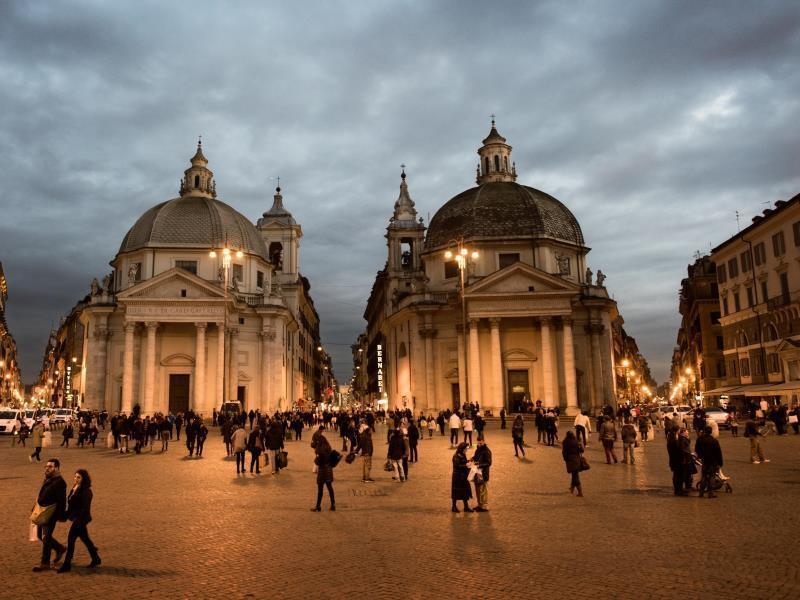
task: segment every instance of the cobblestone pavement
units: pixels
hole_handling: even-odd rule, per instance
[[[509,430],[501,431],[493,423],[486,434],[495,459],[490,478],[490,513],[451,514],[449,495],[452,450],[444,437],[423,441],[408,483],[394,483],[382,469],[384,428],[377,429],[373,485],[360,483],[360,462],[336,468],[337,511],[312,512],[315,486],[308,432],[302,442],[288,442],[290,467],[278,476],[235,476],[235,463],[225,458],[221,438],[212,431],[203,460],[186,459],[183,446],[174,442],[167,454],[122,455],[107,449],[44,448],[43,457],[58,456],[68,482],[76,468],[86,467],[93,477],[95,499],[90,530],[104,562],[95,573],[83,568],[89,559],[79,542],[72,574],[31,573],[41,548],[28,540],[28,515],[43,475],[43,463],[30,465],[25,448],[11,448],[8,437],[0,438],[0,502],[4,534],[0,540],[0,598],[337,598],[341,597],[554,598],[574,594],[581,598],[800,598],[800,566],[795,545],[800,497],[800,436],[770,437],[765,444],[771,464],[749,465],[747,440],[722,432],[723,452],[734,492],[711,499],[673,497],[663,434],[637,451],[637,465],[606,465],[596,440],[587,449],[592,469],[582,474],[585,498],[571,497],[567,491],[569,480],[558,449],[533,444],[525,461],[514,459]],[[60,524],[56,537],[65,543],[67,526]]]

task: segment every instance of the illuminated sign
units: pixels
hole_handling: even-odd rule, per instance
[[[377,372],[378,388],[378,392],[382,394],[384,390],[383,373],[383,354],[382,345],[378,343],[377,348]]]
[[[72,373],[72,369],[71,365],[67,365],[66,369],[64,389],[66,398],[69,405],[71,405],[73,397],[72,392],[71,381]]]

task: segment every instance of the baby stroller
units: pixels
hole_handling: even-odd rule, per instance
[[[698,481],[695,486],[698,491],[712,492],[716,492],[723,488],[725,493],[732,493],[733,491],[732,487],[729,482],[730,478],[724,475],[719,468],[710,479],[709,482],[709,488],[703,491],[701,485],[703,482],[703,477]],[[694,455],[694,461],[697,466],[698,471],[702,472],[702,461]]]

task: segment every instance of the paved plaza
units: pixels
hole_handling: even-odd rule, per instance
[[[571,497],[560,450],[535,444],[535,429],[527,425],[528,460],[514,459],[509,430],[500,431],[494,422],[487,430],[487,441],[493,452],[489,514],[451,514],[449,497],[452,449],[440,435],[420,443],[420,463],[412,466],[408,483],[396,483],[381,469],[385,429],[378,426],[373,474],[376,484],[361,484],[361,461],[335,469],[336,512],[327,511],[327,495],[321,513],[311,513],[316,491],[309,431],[301,442],[286,442],[291,464],[281,475],[237,476],[216,430],[211,430],[204,459],[189,460],[182,445],[174,442],[167,454],[121,455],[111,449],[44,448],[43,457],[58,456],[67,482],[77,468],[87,468],[93,477],[95,498],[90,529],[104,562],[96,572],[85,569],[89,557],[79,542],[72,574],[31,573],[40,553],[40,544],[28,542],[28,516],[43,476],[43,463],[29,464],[26,449],[11,447],[9,437],[0,438],[0,501],[4,531],[0,543],[0,598],[391,598],[414,597],[463,598],[799,598],[800,570],[796,538],[800,492],[800,436],[770,437],[765,441],[770,464],[750,465],[748,440],[721,434],[726,470],[735,491],[712,500],[673,497],[663,434],[638,451],[637,465],[606,466],[596,436],[587,451],[592,470],[582,474],[585,498]],[[56,538],[65,543],[67,526],[59,524]],[[336,448],[339,438],[331,431],[328,436]]]

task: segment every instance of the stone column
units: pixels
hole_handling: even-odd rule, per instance
[[[458,363],[459,397],[459,410],[467,401],[467,380],[465,354],[465,337],[466,333],[461,325],[457,325],[456,328]]]
[[[147,322],[146,325],[147,330],[145,373],[143,408],[143,414],[150,415],[154,412],[155,375],[156,367],[156,333],[158,326],[158,322]]]
[[[220,407],[225,400],[225,390],[224,386],[225,376],[225,339],[226,335],[224,323],[217,323],[218,339],[216,351],[217,364],[216,369],[216,391],[215,406]]]
[[[430,411],[437,408],[435,400],[435,371],[434,348],[433,339],[436,334],[436,330],[427,327],[419,331],[420,336],[424,339],[425,357],[425,379],[426,401],[426,409]]]
[[[576,415],[580,412],[577,395],[573,336],[572,323],[571,319],[565,318],[563,321],[563,347],[565,378],[567,402],[566,414],[571,416]]]
[[[194,410],[201,413],[209,413],[205,400],[206,384],[206,367],[205,344],[207,323],[203,322],[195,322],[196,332],[195,365],[194,398]]]
[[[130,414],[132,409],[133,393],[134,350],[135,322],[125,322],[124,326],[125,336],[124,344],[123,377],[121,411],[128,415]]]
[[[550,320],[549,316],[540,318],[541,330],[541,344],[542,366],[543,390],[544,397],[543,402],[545,407],[554,407],[557,403],[554,396],[553,383],[553,360],[551,339]]]
[[[273,355],[273,343],[276,337],[275,331],[271,329],[260,332],[261,340],[261,395],[260,408],[268,415],[272,407],[271,396],[270,381],[275,362]]]
[[[228,401],[234,401],[237,399],[238,385],[238,336],[239,332],[238,328],[230,328],[229,363],[229,376],[228,378],[229,390]],[[243,405],[242,410],[246,409]]]
[[[110,336],[108,329],[103,325],[97,325],[94,330],[93,359],[90,357],[90,363],[92,371],[87,379],[87,390],[86,397],[90,406],[99,410],[106,409],[111,411],[106,401],[107,352],[109,336]]]
[[[480,353],[478,333],[479,319],[470,319],[469,324],[469,395],[468,400],[482,405],[481,392]]]
[[[499,414],[500,409],[505,405],[503,394],[503,373],[501,347],[500,332],[500,318],[490,318],[491,346],[491,379],[492,386],[491,391],[492,397],[490,402],[488,403],[494,414]]]
[[[590,323],[587,327],[587,332],[590,336],[592,380],[593,398],[593,405],[595,408],[603,405],[605,400],[603,392],[602,371],[602,361],[599,340],[599,336],[603,329],[603,325],[599,323]]]

